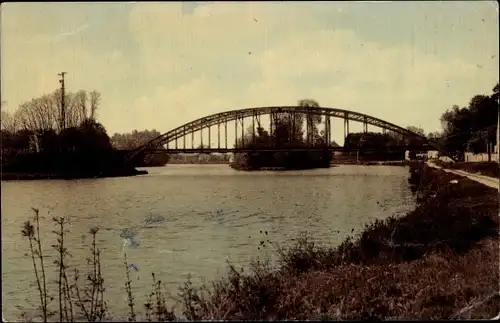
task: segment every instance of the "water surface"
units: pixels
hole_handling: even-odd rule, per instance
[[[134,272],[132,283],[139,305],[151,287],[151,271],[164,281],[174,295],[190,273],[195,284],[205,277],[207,282],[225,274],[227,260],[237,265],[244,265],[256,257],[264,257],[270,248],[258,249],[260,240],[267,240],[284,245],[306,230],[319,243],[337,245],[349,235],[360,231],[366,223],[392,215],[404,213],[414,207],[414,201],[407,183],[408,171],[405,167],[343,165],[328,169],[281,172],[238,172],[225,165],[169,165],[165,167],[145,168],[150,174],[136,177],[70,180],[49,180],[2,182],[2,283],[3,311],[6,318],[11,320],[19,314],[18,304],[37,306],[37,291],[33,286],[34,276],[30,258],[25,255],[29,249],[28,242],[21,237],[20,232],[23,222],[32,215],[31,207],[37,207],[44,216],[42,238],[47,248],[47,266],[54,268],[50,245],[54,243],[52,216],[64,216],[71,222],[66,243],[72,254],[71,265],[82,266],[89,255],[89,228],[99,226],[98,243],[103,252],[103,269],[110,309],[113,314],[126,311],[124,287],[125,277],[123,254],[125,249],[129,263],[134,263],[140,271]],[[136,233],[134,244],[123,247],[124,239],[120,236],[125,228]]]

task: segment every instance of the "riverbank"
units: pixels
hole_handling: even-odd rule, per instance
[[[280,267],[275,271],[265,263],[258,263],[245,275],[234,269],[227,278],[214,284],[210,291],[210,296],[201,302],[191,319],[259,320],[264,319],[298,319],[357,320],[368,317],[406,320],[410,319],[493,318],[500,310],[498,299],[499,270],[498,265],[498,196],[497,191],[456,175],[433,169],[421,164],[412,164],[409,183],[421,197],[421,201],[415,210],[400,218],[391,218],[368,225],[363,233],[355,239],[348,239],[338,248],[320,248],[308,239],[302,239],[294,246],[280,250]]]
[[[433,162],[438,166],[449,169],[456,170],[460,170],[481,175],[497,178],[500,178],[500,168],[499,163],[494,161],[490,162],[459,162],[455,163],[449,162],[444,162],[440,160],[437,160]]]
[[[134,167],[123,163],[123,157],[113,150],[103,150],[91,153],[87,152],[75,152],[75,151],[51,153],[47,152],[35,153],[28,153],[17,155],[8,163],[1,166],[1,172],[0,176],[2,181],[17,180],[61,179],[76,179],[133,176],[144,174],[148,172],[138,170]]]
[[[47,173],[24,173],[20,172],[16,173],[10,172],[6,173],[2,172],[0,176],[1,181],[9,181],[32,180],[62,179],[68,180],[69,179],[82,179],[95,178],[118,177],[124,177],[149,174],[144,170],[138,170],[134,169],[125,171],[97,175],[75,174],[69,174]]]
[[[189,284],[185,285],[181,297],[180,312],[190,320],[321,319],[341,319],[356,320],[368,317],[393,319],[491,318],[499,312],[498,291],[499,272],[498,265],[498,196],[497,191],[456,175],[433,169],[421,164],[412,164],[409,182],[420,197],[419,205],[405,216],[372,223],[359,235],[343,242],[338,248],[318,247],[311,238],[301,238],[295,245],[278,248],[279,259],[277,267],[263,260],[242,271],[232,268],[226,278],[200,290]],[[175,318],[165,304],[155,288],[154,293],[160,300],[146,306],[131,303],[138,320],[144,320],[145,315],[157,312],[164,318]],[[112,318],[125,317],[127,313],[114,313]],[[260,247],[265,248],[270,241],[262,241]],[[150,290],[133,292],[143,294]],[[267,237],[272,242],[273,236]]]

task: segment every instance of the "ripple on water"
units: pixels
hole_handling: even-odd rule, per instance
[[[117,178],[82,181],[42,181],[2,183],[2,279],[4,311],[8,319],[21,313],[14,304],[25,304],[25,298],[36,300],[36,288],[29,286],[34,279],[30,260],[23,256],[29,249],[19,232],[24,221],[31,216],[31,207],[52,209],[41,237],[49,247],[55,240],[50,216],[70,216],[71,226],[66,243],[72,255],[71,264],[82,267],[89,255],[90,227],[97,225],[101,228],[97,235],[102,254],[106,292],[113,314],[127,309],[126,302],[122,302],[124,277],[123,250],[127,252],[128,262],[137,265],[139,280],[134,280],[133,285],[142,292],[136,293],[137,302],[143,301],[143,294],[150,289],[152,272],[165,281],[174,295],[191,272],[194,282],[200,282],[203,276],[209,282],[225,272],[227,259],[237,266],[247,264],[252,258],[265,256],[272,247],[257,249],[262,239],[283,245],[307,230],[321,243],[335,245],[349,235],[360,231],[368,220],[405,212],[413,207],[413,199],[407,184],[407,169],[400,167],[371,167],[345,166],[319,170],[281,173],[260,172],[251,174],[234,171],[225,165],[189,165],[171,165],[155,169],[146,177]],[[52,268],[53,255],[47,251],[48,262]],[[124,239],[130,240],[124,248]],[[267,236],[259,232],[269,231]]]

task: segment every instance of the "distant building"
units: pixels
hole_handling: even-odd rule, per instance
[[[439,158],[439,151],[435,150],[431,150],[427,152],[427,158],[430,159],[435,159]]]

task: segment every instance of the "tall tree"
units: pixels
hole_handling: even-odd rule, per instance
[[[311,138],[309,138],[309,141],[315,142],[320,136],[319,137],[319,132],[318,125],[321,124],[322,120],[322,116],[319,114],[312,114],[308,117],[311,119],[307,120],[308,115],[305,115],[304,118],[306,122],[306,129],[309,121],[309,127],[311,127]],[[312,99],[302,99],[298,101],[298,105],[301,107],[309,108],[313,109],[321,107],[320,106],[318,102]],[[302,123],[301,126],[302,128]]]
[[[407,126],[407,130],[408,130],[417,134],[422,135],[420,136],[425,136],[425,132],[424,131],[421,127],[413,126]]]

